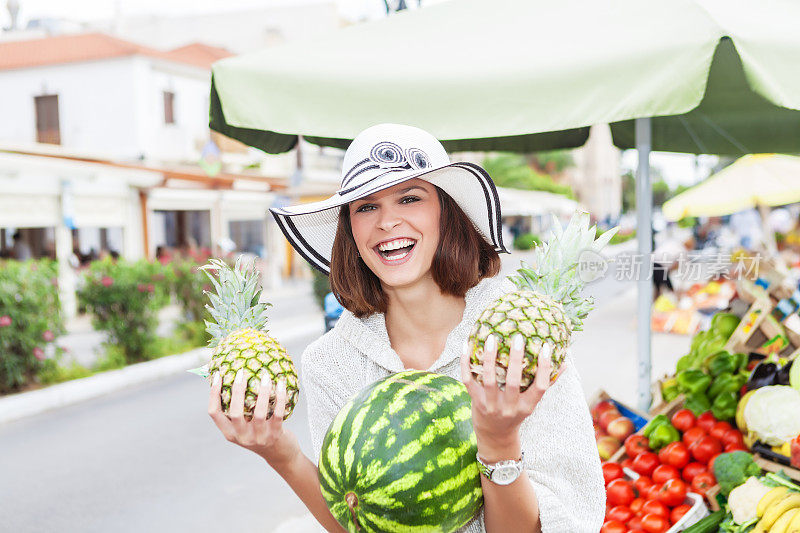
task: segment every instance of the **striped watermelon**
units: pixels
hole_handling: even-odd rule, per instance
[[[482,504],[482,491],[476,459],[477,446],[471,419],[471,399],[463,383],[446,376],[422,371],[406,371],[389,376],[367,387],[348,402],[335,417],[323,442],[319,464],[319,477],[322,493],[334,517],[348,532],[452,532],[463,526],[476,515]]]

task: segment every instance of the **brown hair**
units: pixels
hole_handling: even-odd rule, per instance
[[[495,276],[500,270],[501,263],[498,253],[481,235],[472,222],[452,198],[439,187],[435,186],[440,204],[439,243],[432,262],[431,270],[434,280],[444,294],[464,297],[467,291],[484,278]],[[330,272],[330,283],[332,291],[338,300],[357,317],[361,318],[377,312],[386,313],[388,303],[379,279],[360,258],[352,233],[349,206],[345,205],[340,210],[338,225],[331,255]]]

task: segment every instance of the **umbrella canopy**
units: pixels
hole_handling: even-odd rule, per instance
[[[743,157],[701,183],[687,190],[664,203],[662,210],[666,219],[674,221],[687,216],[722,216],[761,206],[779,206],[800,201],[800,157],[774,154],[756,154]]]
[[[399,14],[373,23],[356,25],[309,42],[294,43],[219,61],[214,65],[211,101],[211,128],[273,154],[291,149],[300,135],[317,144],[343,147],[361,130],[380,121],[411,124],[432,132],[450,150],[533,150],[582,146],[591,124],[611,123],[615,144],[621,148],[635,147],[633,118],[652,117],[652,149],[696,153],[736,154],[800,150],[800,72],[795,59],[800,56],[800,3],[790,0],[767,0],[756,5],[748,0],[621,0],[609,3],[580,0],[494,0],[459,0]]]

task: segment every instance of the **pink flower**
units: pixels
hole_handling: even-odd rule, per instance
[[[147,287],[147,291],[151,293],[155,292],[154,291],[154,285],[152,284],[148,284]]]
[[[0,327],[4,327],[9,326],[12,324],[12,320],[10,316],[6,315],[2,315],[4,316],[0,316]]]
[[[113,283],[114,282],[113,278],[112,278],[108,276],[104,276],[101,280],[102,285],[106,287],[110,287]]]
[[[45,359],[45,355],[43,350],[39,347],[35,347],[33,350],[33,354],[35,358],[41,361]]]
[[[55,338],[55,337],[54,333],[50,330],[45,330],[47,331],[44,331],[42,336],[45,341],[48,342],[52,342]]]
[[[146,287],[144,284],[140,283],[138,284],[137,285],[137,291],[140,292],[145,292],[146,288]]]

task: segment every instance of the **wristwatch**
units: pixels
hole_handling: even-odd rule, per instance
[[[494,483],[500,485],[508,485],[514,482],[524,470],[523,462],[524,456],[524,451],[518,460],[506,460],[491,464],[486,464],[476,452],[476,457],[478,464],[479,471]]]

